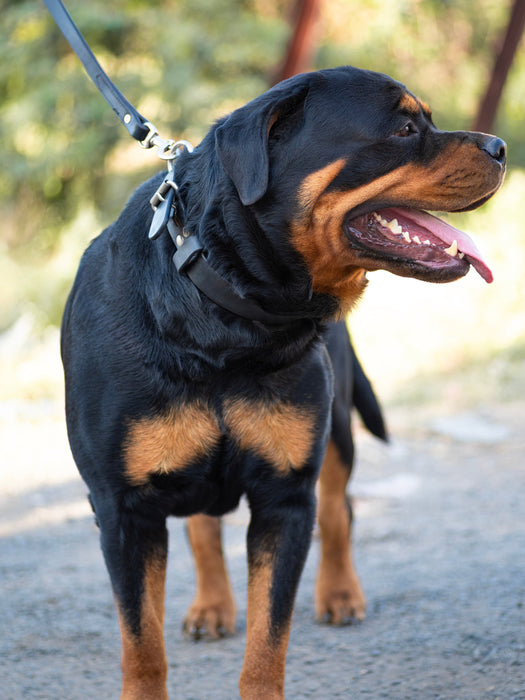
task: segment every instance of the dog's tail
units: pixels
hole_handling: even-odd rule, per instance
[[[375,394],[373,388],[360,363],[354,350],[353,357],[354,385],[353,383],[353,402],[362,419],[365,426],[371,433],[380,439],[388,442],[388,434],[386,426],[379,403]]]

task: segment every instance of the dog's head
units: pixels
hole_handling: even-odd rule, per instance
[[[469,237],[426,211],[466,211],[480,206],[498,190],[505,174],[506,144],[497,137],[466,131],[444,132],[434,126],[429,108],[397,82],[384,75],[348,67],[336,69],[301,75],[282,83],[220,122],[215,132],[216,149],[224,169],[235,186],[242,204],[254,212],[270,236],[286,236],[289,243],[300,255],[311,275],[314,291],[337,297],[343,308],[350,306],[364,284],[365,271],[384,269],[394,273],[433,282],[449,282],[466,274],[471,264],[488,283],[493,277]]]

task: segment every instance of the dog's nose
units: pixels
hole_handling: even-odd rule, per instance
[[[495,136],[487,136],[484,143],[481,145],[481,149],[488,153],[489,155],[500,163],[504,163],[506,159],[506,153],[507,149],[506,144],[503,140]]]

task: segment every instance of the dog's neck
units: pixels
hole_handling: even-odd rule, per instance
[[[312,293],[310,277],[294,250],[288,245],[284,222],[272,222],[267,226],[257,218],[251,208],[242,206],[233,185],[220,171],[221,165],[210,154],[209,136],[192,155],[181,156],[175,172],[184,220],[177,231],[172,230],[172,238],[181,245],[181,249],[192,247],[192,243],[197,239],[204,252],[200,265],[200,280],[205,281],[205,266],[218,283],[205,286],[199,283],[199,275],[194,281],[197,287],[219,305],[246,319],[250,319],[272,328],[288,326],[290,322],[305,320],[323,322],[337,314],[337,302],[326,295],[316,295]],[[227,287],[226,294],[222,294],[221,287]],[[188,238],[182,237],[182,228]]]

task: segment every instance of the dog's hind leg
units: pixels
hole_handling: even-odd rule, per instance
[[[166,687],[167,669],[163,633],[165,584],[168,538],[165,521],[150,518],[143,514],[133,514],[119,511],[117,503],[91,497],[100,528],[102,548],[112,584],[118,615],[122,647],[122,687],[121,700],[168,700]],[[102,504],[97,507],[97,500]]]
[[[205,635],[212,638],[217,638],[234,633],[236,611],[223,553],[221,537],[221,524],[219,518],[201,514],[187,518],[187,533],[195,561],[197,591],[193,602],[187,613],[184,625],[184,632],[197,639]]]
[[[346,494],[346,486],[351,473],[353,454],[353,446],[351,440],[346,445],[345,455],[333,441],[329,443],[321,471],[319,482],[318,517],[321,535],[321,557],[317,580],[315,597],[316,615],[319,620],[337,624],[344,624],[356,619],[360,620],[365,617],[366,601],[352,562],[351,545],[352,510]]]

